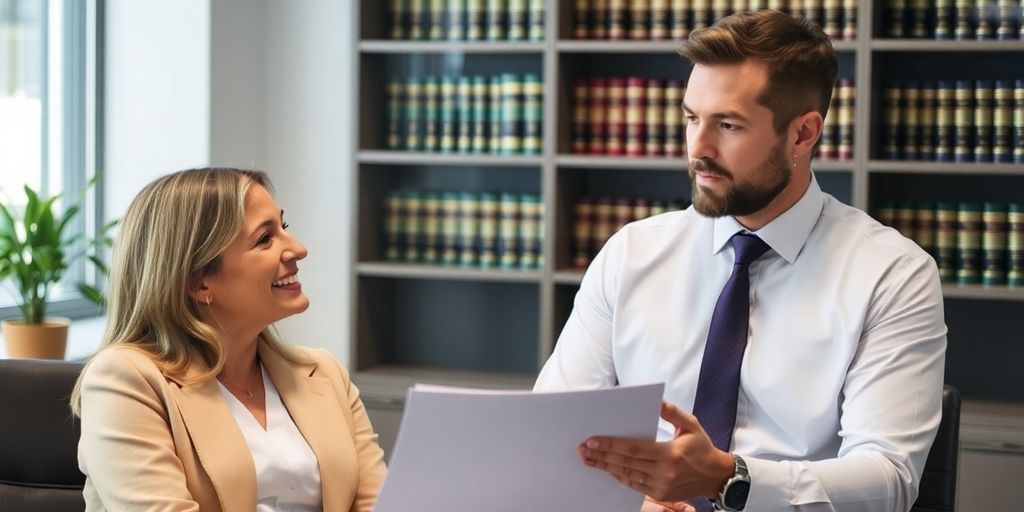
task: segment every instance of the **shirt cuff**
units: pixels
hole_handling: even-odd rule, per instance
[[[748,505],[756,504],[756,510],[788,510],[797,505],[819,502],[828,502],[827,496],[820,485],[810,485],[799,491],[799,499],[794,484],[797,480],[797,474],[802,471],[811,471],[803,464],[790,461],[775,461],[745,456],[740,453],[746,463],[751,480],[751,488],[747,501]]]

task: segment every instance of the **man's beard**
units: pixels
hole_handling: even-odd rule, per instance
[[[712,161],[698,160],[690,162],[688,168],[691,184],[693,206],[698,213],[710,217],[735,216],[745,216],[753,214],[763,209],[787,187],[792,177],[792,173],[783,151],[783,145],[781,141],[772,151],[769,157],[752,173],[756,179],[764,176],[763,181],[752,183],[737,183],[732,172],[719,166]],[[722,195],[718,195],[710,189],[699,186],[696,182],[696,172],[722,176],[732,186]]]

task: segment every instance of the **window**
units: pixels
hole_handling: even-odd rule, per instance
[[[18,207],[24,196],[22,188],[26,183],[46,196],[61,193],[73,200],[89,178],[99,168],[97,107],[98,101],[97,72],[98,22],[103,0],[0,0],[0,196]],[[97,308],[78,296],[73,283],[83,280],[95,283],[100,281],[82,261],[66,274],[65,283],[52,290],[48,313],[65,316],[85,316],[97,314]],[[88,192],[83,213],[73,229],[91,235],[101,220],[97,186]],[[6,283],[0,293],[0,318],[16,317],[15,299]]]

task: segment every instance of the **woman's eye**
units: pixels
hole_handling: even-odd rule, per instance
[[[259,238],[258,243],[260,245],[265,245],[269,243],[272,239],[272,237],[269,232],[264,234]]]

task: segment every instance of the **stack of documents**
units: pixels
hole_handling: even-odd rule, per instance
[[[590,436],[601,435],[650,440],[655,438],[664,384],[654,384],[567,392],[489,391],[418,385],[410,389],[386,480],[374,512],[464,512],[486,510],[517,512],[540,512],[544,511],[629,512],[640,510],[643,496],[619,483],[605,472],[584,465],[576,448]]]

